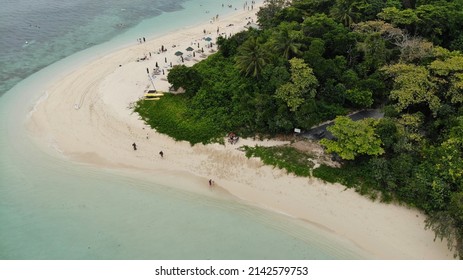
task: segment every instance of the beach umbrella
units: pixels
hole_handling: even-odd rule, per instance
[[[204,38],[204,40],[208,41],[208,42],[213,40],[209,37],[205,37],[207,38]]]
[[[184,54],[182,52],[178,51],[174,53],[176,54],[174,55],[178,56],[182,56]]]
[[[191,51],[195,50],[191,47],[188,47],[186,50],[191,52]]]

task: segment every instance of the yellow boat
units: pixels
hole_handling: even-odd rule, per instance
[[[160,98],[160,97],[164,96],[164,93],[156,91],[157,90],[150,90],[144,95],[144,99],[147,100],[159,100]]]
[[[145,98],[157,97],[161,97],[164,96],[164,93],[160,92],[155,92],[157,93],[147,93],[145,94]]]

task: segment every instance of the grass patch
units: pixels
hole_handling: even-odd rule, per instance
[[[311,172],[314,165],[312,161],[312,157],[310,154],[299,151],[292,147],[288,146],[265,147],[259,146],[252,147],[244,146],[244,149],[248,158],[253,157],[258,157],[262,160],[264,164],[269,165],[283,169],[285,169],[288,173],[292,173],[298,176],[308,177],[311,176]]]
[[[225,133],[216,123],[206,116],[200,117],[191,113],[188,107],[189,100],[186,96],[167,94],[159,100],[155,101],[149,100],[141,100],[136,103],[134,111],[138,113],[146,123],[159,132],[168,135],[178,141],[183,140],[188,141],[192,145],[199,143],[221,142]]]

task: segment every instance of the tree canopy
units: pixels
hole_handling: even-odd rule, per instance
[[[338,154],[342,159],[349,160],[353,160],[360,155],[380,155],[384,153],[384,150],[381,146],[382,142],[376,133],[374,127],[376,123],[373,119],[366,119],[359,121],[354,121],[347,117],[341,116],[335,119],[334,125],[327,128],[332,133],[336,140],[322,139],[321,144],[326,147],[327,151],[331,153],[333,152]]]
[[[313,70],[305,64],[303,60],[298,58],[294,58],[289,61],[291,66],[290,68],[291,74],[291,81],[282,85],[277,89],[275,94],[276,98],[282,99],[293,112],[298,110],[299,106],[301,105],[309,99],[313,99],[316,93],[316,89],[318,82],[316,78],[313,74]]]

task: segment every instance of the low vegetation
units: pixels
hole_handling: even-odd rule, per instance
[[[262,160],[264,164],[274,166],[279,168],[284,169],[289,173],[299,176],[307,177],[311,176],[312,170],[314,166],[313,156],[311,154],[299,151],[292,147],[288,146],[278,146],[270,147],[254,146],[256,147],[243,146],[244,150],[248,158],[253,157],[258,157]]]
[[[223,141],[223,131],[217,126],[213,120],[206,116],[196,116],[190,113],[188,109],[188,104],[189,100],[184,96],[167,94],[157,101],[151,100],[140,100],[135,107],[135,112],[139,113],[142,117],[144,121],[159,132],[170,136],[178,141],[184,140],[189,142],[193,145],[197,143],[208,143],[215,140],[217,142]]]

